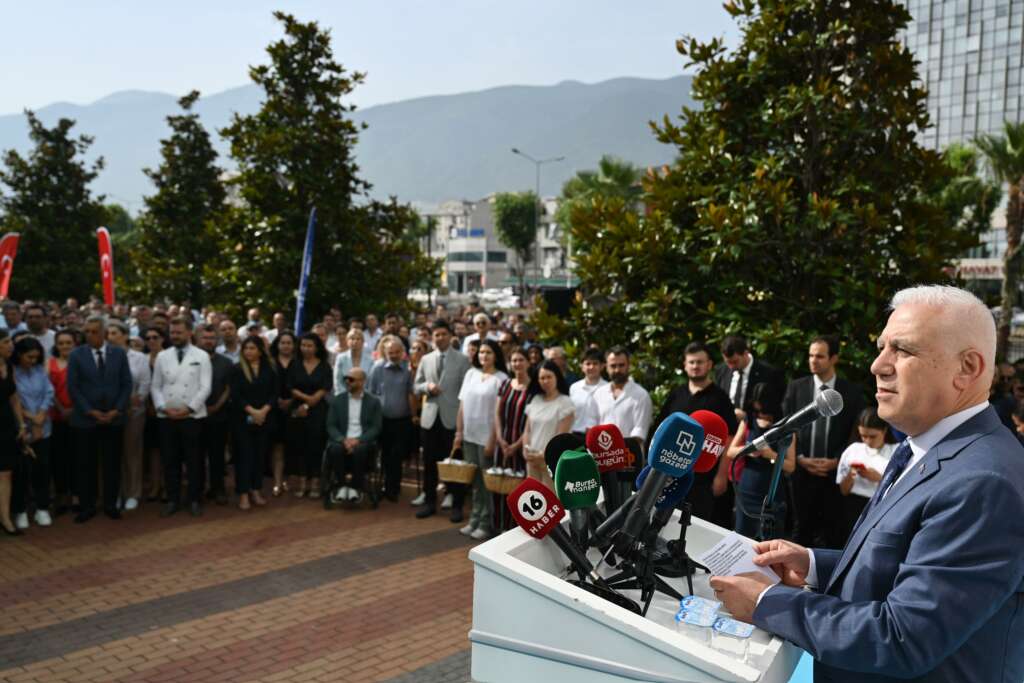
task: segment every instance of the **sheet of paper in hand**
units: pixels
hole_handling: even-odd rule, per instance
[[[731,532],[712,548],[694,559],[698,563],[707,567],[713,576],[731,576],[751,572],[758,572],[771,579],[773,583],[777,583],[781,580],[776,573],[769,568],[756,566],[753,561],[755,554],[753,547],[753,541],[735,532]]]

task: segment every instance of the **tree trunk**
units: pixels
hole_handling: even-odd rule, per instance
[[[1021,182],[1010,182],[1006,215],[1006,229],[1007,249],[1004,255],[1004,275],[1001,292],[1001,310],[997,338],[997,361],[1002,362],[1007,360],[1012,323],[1013,308],[1017,301],[1017,297],[1021,259],[1021,237],[1024,221],[1021,210],[1020,194]]]

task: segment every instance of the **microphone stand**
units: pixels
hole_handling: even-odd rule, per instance
[[[620,572],[605,581],[608,585],[618,590],[637,589],[641,590],[641,601],[643,605],[641,615],[645,616],[653,599],[655,590],[675,599],[681,599],[682,595],[655,573],[654,554],[659,531],[648,524],[640,540],[622,559]]]
[[[696,562],[689,556],[686,550],[686,539],[687,527],[691,524],[692,506],[689,502],[684,502],[680,507],[680,531],[678,540],[668,541],[669,558],[654,569],[664,576],[675,578],[681,576],[685,577],[689,594],[693,596],[693,575],[697,569],[701,569],[706,573],[711,573],[706,567]]]

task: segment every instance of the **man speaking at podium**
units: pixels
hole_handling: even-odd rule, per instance
[[[891,302],[892,313],[878,341],[879,354],[870,368],[876,378],[879,415],[910,437],[895,452],[877,490],[842,551],[810,549],[782,540],[758,543],[756,563],[774,568],[783,582],[772,587],[752,574],[712,578],[711,585],[732,614],[795,643],[815,657],[815,681],[891,681],[1018,683],[1024,680],[1024,450],[987,402],[995,365],[996,330],[991,314],[975,296],[950,286],[922,286],[899,291]]]

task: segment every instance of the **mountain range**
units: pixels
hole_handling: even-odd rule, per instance
[[[535,166],[510,152],[513,146],[536,158],[566,157],[563,161],[543,165],[541,176],[542,195],[558,195],[563,182],[581,170],[595,168],[602,154],[610,154],[644,167],[670,162],[676,150],[657,141],[649,128],[649,121],[678,116],[683,106],[695,106],[690,96],[691,76],[683,75],[667,79],[620,78],[592,84],[568,81],[548,86],[504,86],[475,92],[418,98],[357,109],[352,118],[369,125],[360,135],[356,157],[363,178],[373,184],[372,195],[382,198],[394,194],[401,201],[428,206],[449,199],[477,199],[493,192],[534,189]],[[164,117],[179,112],[176,95],[135,90],[115,93],[87,105],[59,102],[35,111],[44,125],[51,126],[62,117],[77,121],[71,132],[95,137],[88,157],[104,156],[106,166],[94,183],[94,190],[135,213],[142,208],[141,198],[154,190],[141,169],[159,164],[159,140],[170,133]],[[255,85],[249,85],[202,97],[193,107],[215,140],[222,168],[231,168],[226,142],[214,132],[228,123],[233,113],[249,114],[258,110],[262,93]],[[31,148],[24,114],[0,115],[0,150],[15,149],[23,153]]]

